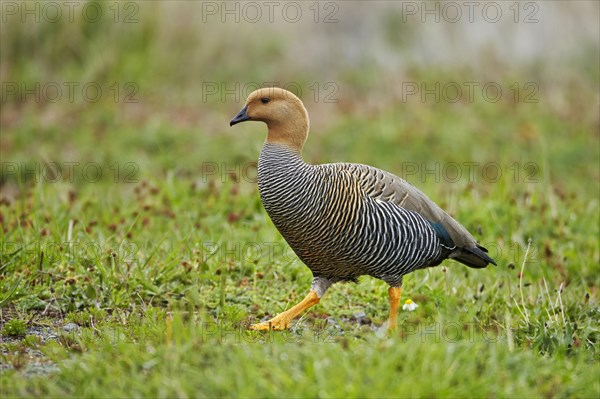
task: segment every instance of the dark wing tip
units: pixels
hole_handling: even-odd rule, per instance
[[[474,247],[465,247],[460,249],[460,253],[452,258],[472,268],[485,268],[489,264],[497,265],[493,259],[487,255],[487,249],[486,248],[479,246]]]
[[[487,261],[495,266],[497,266],[497,264],[494,259],[493,259],[487,255],[488,251],[487,248],[483,247],[484,246],[477,245],[477,249],[480,250],[480,255]]]

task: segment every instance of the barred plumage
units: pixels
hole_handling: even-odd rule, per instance
[[[310,165],[303,162],[298,153],[280,145],[266,143],[261,152],[258,165],[258,178],[260,195],[264,206],[275,225],[298,256],[311,270],[315,276],[326,278],[331,281],[354,280],[363,274],[382,279],[392,286],[400,286],[402,275],[421,267],[432,265],[442,254],[442,246],[430,224],[419,214],[372,197],[360,185],[355,175],[356,168],[363,165],[334,164],[324,165]]]
[[[480,268],[494,262],[466,229],[442,210],[423,193],[405,181],[387,172],[366,165],[343,163],[309,165],[302,160],[301,151],[308,134],[308,115],[300,100],[292,94],[282,89],[269,88],[256,90],[249,96],[246,105],[232,121],[231,125],[247,120],[265,121],[269,128],[267,139],[259,156],[258,171],[259,192],[264,206],[274,224],[298,256],[313,272],[314,278],[310,294],[299,304],[269,321],[252,327],[257,329],[276,328],[287,328],[291,320],[303,310],[317,302],[331,284],[340,281],[355,281],[360,275],[369,275],[386,281],[390,286],[390,328],[395,321],[403,275],[418,269],[437,265],[447,258],[453,258],[471,267]]]

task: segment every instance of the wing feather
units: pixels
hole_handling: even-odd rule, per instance
[[[447,251],[444,256],[452,258],[470,267],[477,268],[484,268],[490,263],[496,265],[495,261],[487,255],[487,249],[478,244],[474,237],[469,233],[467,229],[438,206],[421,191],[403,179],[388,172],[367,165],[347,163],[324,164],[319,166],[327,169],[331,168],[331,172],[342,172],[348,174],[354,178],[357,185],[368,196],[378,201],[388,202],[417,213],[430,222]]]
[[[379,200],[393,203],[402,208],[418,213],[430,222],[443,226],[454,243],[458,248],[469,247],[477,247],[477,242],[467,229],[449,215],[430,199],[421,191],[403,179],[388,172],[366,165],[360,164],[341,163],[332,165],[349,172],[356,178],[358,183],[368,196]]]

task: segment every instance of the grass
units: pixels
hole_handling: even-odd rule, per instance
[[[173,82],[193,76],[160,57],[170,42],[151,45],[160,24],[152,19],[133,28],[131,40],[112,47],[114,31],[106,38],[87,25],[94,51],[75,43],[79,56],[64,54],[66,73],[47,68],[49,74],[88,76],[108,86],[121,72],[139,84],[141,103],[131,104],[104,98],[96,103],[38,103],[9,101],[2,106],[2,150],[0,295],[2,339],[0,346],[0,391],[3,397],[220,397],[416,397],[598,397],[600,368],[599,335],[599,272],[598,129],[596,75],[582,74],[559,85],[559,98],[540,80],[539,103],[524,103],[508,97],[498,102],[396,102],[390,89],[374,107],[362,110],[359,90],[365,84],[341,78],[337,81],[347,94],[338,105],[313,102],[308,90],[303,97],[315,122],[304,155],[309,162],[358,162],[374,165],[406,177],[464,224],[497,260],[498,266],[476,271],[453,262],[405,276],[403,300],[411,298],[419,308],[400,312],[398,330],[389,336],[384,332],[388,311],[386,284],[366,277],[357,284],[335,284],[319,304],[293,323],[291,332],[248,332],[246,326],[292,306],[306,294],[311,280],[310,271],[298,261],[264,213],[256,187],[255,164],[265,131],[261,124],[244,124],[230,130],[227,123],[242,105],[236,101],[197,103],[198,96],[183,88],[182,98],[167,102]],[[10,36],[12,64],[7,80],[30,81],[56,56],[47,40],[31,33]],[[212,41],[208,45],[225,65],[218,73],[222,82],[239,72]],[[275,40],[249,52],[275,60],[281,43]],[[413,71],[408,79],[431,82],[441,79],[439,69]],[[526,70],[497,77],[507,88],[517,75],[524,82],[536,77]],[[37,41],[41,55],[29,60],[19,41]],[[104,48],[118,61],[111,70],[94,52]],[[149,89],[146,83],[164,70],[183,76],[167,78]],[[446,71],[449,80],[469,80],[467,70]],[[263,78],[259,68],[248,72],[249,81]],[[364,94],[370,104],[379,97],[376,90]],[[155,61],[148,69],[141,68],[149,57]],[[376,86],[385,83],[373,74]],[[173,44],[182,32],[173,32]]]
[[[72,137],[80,151],[101,149],[112,158],[140,165],[132,183],[115,183],[111,176],[95,182],[24,182],[13,202],[3,205],[2,320],[5,327],[16,320],[26,321],[28,326],[50,328],[59,338],[31,345],[60,368],[49,375],[32,376],[22,370],[41,360],[20,356],[19,343],[4,344],[4,363],[18,365],[1,373],[4,396],[279,396],[287,393],[296,396],[562,396],[593,397],[598,391],[598,246],[598,203],[584,181],[593,177],[583,173],[572,179],[547,181],[548,171],[540,169],[538,183],[513,182],[515,177],[507,172],[496,182],[449,183],[417,178],[416,182],[472,230],[483,229],[477,239],[489,246],[500,266],[483,270],[471,270],[450,262],[445,267],[415,272],[405,278],[405,295],[420,305],[415,312],[401,312],[399,331],[387,339],[381,329],[388,311],[385,283],[365,277],[359,285],[334,285],[321,303],[296,323],[292,333],[257,333],[244,330],[247,324],[283,310],[302,298],[310,284],[310,272],[294,257],[261,208],[251,169],[261,138],[254,133],[262,129],[245,125],[243,130],[213,138],[191,131],[175,131],[169,148],[146,149],[154,139],[158,143],[168,126],[148,127],[150,135],[127,136],[130,125],[111,129],[102,140]],[[395,171],[403,157],[383,150],[402,136],[380,137],[398,117],[386,112],[379,119],[345,122],[310,138],[306,155],[314,161],[355,160]],[[486,148],[496,144],[496,154],[487,156],[502,165],[512,165],[509,149],[497,146],[495,134],[490,133],[471,146]],[[416,157],[445,153],[446,141],[426,147],[415,138],[404,151]],[[550,172],[559,168],[572,140],[549,144]],[[521,147],[519,159],[542,163],[536,147]],[[533,123],[565,123],[545,114],[532,114]],[[368,141],[349,126],[375,131],[376,137]],[[333,138],[349,132],[356,139],[336,143]],[[249,165],[237,181],[222,168],[241,171]],[[239,139],[246,144],[232,150],[229,142]],[[63,326],[74,322],[79,328],[65,332]],[[51,149],[53,142],[41,140],[40,147]],[[504,120],[501,108],[491,120]],[[468,146],[467,131],[461,145]]]
[[[277,396],[287,392],[299,396],[339,397],[426,396],[469,396],[485,394],[491,396],[589,396],[593,394],[595,379],[591,373],[577,373],[579,369],[590,367],[582,353],[557,357],[541,356],[531,351],[508,352],[504,343],[490,342],[476,334],[472,340],[449,343],[415,338],[382,340],[371,335],[359,340],[349,337],[325,338],[308,333],[291,336],[279,334],[243,338],[246,333],[235,329],[227,330],[225,339],[203,330],[204,324],[187,322],[180,316],[175,316],[164,325],[168,334],[156,331],[155,320],[147,324],[140,320],[140,328],[152,335],[139,342],[96,338],[76,359],[57,358],[66,365],[57,375],[50,377],[54,384],[38,379],[24,383],[20,390],[31,395],[46,395],[93,396],[99,393],[106,397],[119,396],[125,393],[129,396],[229,396],[233,393],[240,396]],[[439,381],[435,384],[413,384],[423,378]],[[57,353],[65,350],[53,345],[47,351]],[[574,372],[570,374],[555,372],[563,368]],[[473,359],[474,349],[482,355]],[[528,369],[536,369],[535,373],[522,372]]]

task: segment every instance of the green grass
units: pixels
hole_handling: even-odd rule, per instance
[[[184,53],[190,23],[162,37],[158,29],[173,29],[171,22],[163,26],[152,12],[138,25],[104,33],[103,26],[42,27],[11,34],[6,81],[31,81],[46,73],[49,81],[96,80],[108,87],[119,75],[140,85],[140,104],[116,103],[105,96],[99,103],[38,103],[9,101],[1,108],[2,133],[0,301],[0,392],[3,397],[481,397],[598,397],[600,393],[599,206],[597,75],[579,74],[563,82],[546,82],[526,68],[508,73],[486,71],[505,87],[516,80],[540,82],[539,103],[516,102],[506,96],[501,102],[399,102],[390,91],[377,91],[388,82],[370,67],[337,74],[345,94],[339,104],[314,103],[307,89],[303,97],[314,119],[304,158],[315,163],[343,161],[371,164],[407,178],[465,225],[497,260],[498,266],[476,271],[450,261],[440,267],[418,271],[405,277],[403,299],[410,298],[420,306],[413,312],[400,311],[398,330],[389,336],[384,332],[389,308],[386,283],[365,276],[358,284],[338,284],[329,289],[322,302],[293,323],[291,332],[248,332],[247,325],[272,316],[301,300],[310,286],[311,272],[297,259],[264,213],[255,183],[255,164],[265,132],[264,125],[247,123],[230,129],[227,122],[243,105],[234,101],[198,101],[202,72],[223,83],[244,75],[250,81],[269,80],[270,71],[256,66],[262,58],[276,63],[286,38],[274,39],[242,51],[252,53],[252,70],[242,71],[219,46],[219,41],[205,43],[216,63],[204,66],[202,57],[191,56],[188,69],[166,56],[164,47],[175,46]],[[470,69],[440,70],[412,69],[406,81],[472,81]],[[48,35],[66,36],[70,46],[55,49]],[[292,63],[277,66],[310,82]],[[64,167],[57,179],[47,165],[54,162]],[[221,41],[238,49],[236,37],[224,35]],[[32,41],[39,46],[36,55],[26,54]],[[94,44],[88,48],[79,42],[82,34]],[[461,168],[461,178],[452,173],[452,164]],[[180,97],[171,93],[183,80]],[[54,69],[57,59],[64,60],[64,69]],[[67,174],[66,162],[79,162]],[[363,110],[362,100],[376,105]],[[129,40],[116,40],[129,31]]]
[[[84,352],[74,358],[65,358],[64,349],[57,344],[48,345],[46,351],[65,366],[49,379],[17,380],[15,390],[29,395],[62,396],[122,396],[167,397],[192,395],[198,397],[230,396],[271,397],[293,392],[295,396],[326,397],[452,396],[593,396],[597,382],[592,372],[577,372],[590,367],[589,360],[582,351],[552,356],[544,356],[521,347],[509,352],[504,341],[492,342],[475,332],[472,338],[449,343],[437,340],[435,336],[382,339],[365,332],[360,340],[355,336],[316,335],[309,331],[291,334],[251,334],[231,326],[212,327],[198,320],[191,322],[180,314],[171,318],[162,312],[160,321],[150,316],[132,319],[137,323],[135,335],[144,337],[138,340],[116,339],[108,331],[105,337],[78,341]],[[424,379],[434,383],[414,383]],[[564,369],[570,373],[555,372]]]
[[[296,396],[523,396],[594,397],[598,392],[598,203],[587,181],[595,177],[585,169],[568,179],[560,165],[571,165],[562,158],[583,137],[548,144],[546,159],[537,147],[518,147],[498,140],[496,130],[474,141],[465,136],[454,136],[467,155],[479,148],[496,148],[481,156],[505,166],[522,159],[541,165],[537,183],[515,182],[510,172],[494,183],[478,178],[470,184],[462,179],[455,183],[417,176],[415,182],[473,231],[481,227],[478,239],[489,247],[500,266],[477,271],[449,261],[445,267],[419,271],[405,277],[405,294],[420,305],[415,312],[401,312],[399,331],[387,339],[381,328],[388,317],[387,287],[383,282],[365,277],[360,284],[337,285],[287,333],[258,333],[245,331],[246,324],[277,313],[301,299],[310,285],[310,271],[296,259],[263,212],[254,182],[251,165],[237,183],[222,167],[242,170],[256,159],[263,128],[244,125],[232,133],[223,127],[220,138],[191,130],[170,130],[171,142],[162,149],[161,138],[169,126],[143,127],[150,135],[129,135],[134,126],[111,127],[102,140],[72,135],[78,151],[109,154],[107,158],[139,165],[133,183],[114,182],[112,175],[95,182],[23,182],[13,202],[3,205],[2,323],[28,319],[28,327],[48,327],[60,337],[56,340],[29,343],[60,368],[48,375],[32,376],[24,370],[41,360],[18,355],[27,344],[4,343],[4,363],[15,367],[1,373],[4,396],[278,396],[292,393]],[[409,131],[387,136],[383,133],[402,120],[388,112],[375,119],[359,118],[310,136],[306,157],[317,162],[352,159],[397,172],[405,159],[428,162],[428,154],[443,154],[449,163],[472,159],[444,151],[454,143],[444,141],[444,128],[427,146],[415,136],[403,145],[396,140],[412,135]],[[565,124],[540,110],[528,116],[534,124]],[[63,147],[43,138],[37,144],[52,154],[60,154]],[[428,121],[440,127],[450,109]],[[595,155],[580,147],[582,164]],[[355,316],[362,311],[370,320],[363,326]],[[489,120],[505,121],[501,107]],[[62,331],[67,322],[81,326],[78,330]],[[375,132],[371,140],[352,129]],[[354,140],[334,141],[350,133]],[[20,134],[34,137],[34,130],[24,130]],[[31,150],[25,144],[13,154]],[[527,259],[525,255],[528,240],[532,241]],[[236,139],[244,145],[229,145]],[[399,151],[384,151],[394,145]]]

